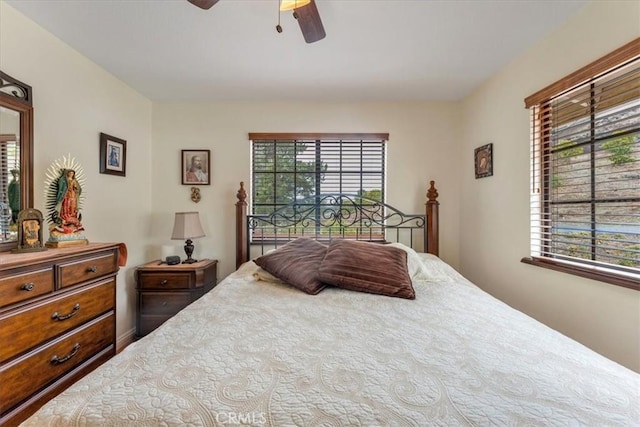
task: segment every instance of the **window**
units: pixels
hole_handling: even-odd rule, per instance
[[[0,209],[2,213],[0,217],[0,241],[10,229],[10,223],[15,223],[20,209],[20,200],[19,183],[17,179],[19,176],[19,157],[16,134],[0,134],[0,172],[0,205]],[[11,209],[11,215],[5,215],[7,208]]]
[[[346,193],[361,196],[381,202],[385,202],[385,186],[386,142],[389,134],[249,134],[252,144],[252,173],[251,206],[253,215],[267,215],[297,200],[308,199],[313,205],[313,197],[320,194],[335,193]]]
[[[532,116],[532,138],[531,257],[523,261],[640,290],[640,38],[525,100]]]

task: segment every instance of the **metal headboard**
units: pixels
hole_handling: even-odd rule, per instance
[[[275,246],[304,236],[323,241],[329,241],[335,238],[361,240],[381,242],[405,240],[409,246],[414,247],[414,234],[420,234],[420,242],[426,241],[425,227],[427,215],[421,214],[408,215],[385,203],[355,194],[342,194],[332,193],[317,195],[295,201],[278,209],[269,215],[247,215],[247,231],[248,245],[260,246],[263,254],[265,247]]]
[[[236,260],[237,266],[251,258],[250,250],[252,246],[260,246],[260,252],[264,253],[265,248],[276,247],[296,238],[304,236],[323,241],[342,238],[379,242],[401,242],[413,247],[415,242],[419,247],[417,249],[438,255],[438,194],[433,180],[427,193],[426,214],[406,214],[394,207],[379,201],[356,194],[321,194],[298,200],[282,207],[267,215],[247,215],[247,194],[241,181],[237,196],[236,211],[237,217]]]

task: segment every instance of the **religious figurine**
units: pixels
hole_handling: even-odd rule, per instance
[[[55,225],[52,229],[65,234],[73,233],[84,229],[81,223],[81,215],[78,210],[78,200],[83,190],[75,177],[75,171],[72,169],[63,169],[61,175],[57,183],[56,205],[52,213],[52,221]]]
[[[39,210],[32,208],[28,208],[19,212],[17,221],[18,227],[18,236],[17,247],[11,251],[15,253],[30,252],[35,252],[47,250],[43,243],[43,232],[42,228],[43,220],[43,215]]]
[[[50,235],[46,245],[50,247],[55,247],[88,244],[83,232],[82,217],[80,210],[82,191],[83,171],[79,164],[73,158],[64,158],[53,163],[47,172],[47,187],[46,191],[48,212],[47,219],[50,225],[49,230]]]

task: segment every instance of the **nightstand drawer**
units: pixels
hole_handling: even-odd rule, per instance
[[[0,362],[7,360],[24,351],[33,348],[43,341],[57,336],[114,308],[115,292],[115,279],[83,288],[82,291],[69,293],[62,296],[0,318],[0,336],[13,338],[3,342],[0,348]]]
[[[173,315],[189,304],[192,300],[191,294],[187,292],[157,293],[150,292],[145,292],[140,294],[140,314],[165,315]]]
[[[48,293],[53,292],[54,288],[53,271],[52,267],[40,270],[27,272],[17,275],[6,277],[0,280],[0,307],[8,305]]]
[[[191,276],[190,272],[180,273],[174,273],[142,272],[138,272],[138,285],[139,289],[153,289],[157,290],[162,289],[189,289],[191,280]]]
[[[4,412],[31,395],[33,389],[42,387],[108,346],[113,344],[115,338],[113,314],[110,314],[80,328],[71,334],[53,342],[3,367],[0,373],[0,406],[0,411]]]
[[[59,286],[63,288],[77,284],[81,282],[96,279],[106,275],[114,273],[118,270],[117,261],[117,255],[114,251],[109,253],[79,260],[57,266],[60,283]]]

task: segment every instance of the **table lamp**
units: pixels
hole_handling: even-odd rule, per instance
[[[172,236],[172,240],[186,240],[184,248],[187,258],[182,262],[185,264],[190,264],[198,261],[191,257],[194,250],[192,239],[198,238],[206,236],[201,225],[198,212],[176,212]]]

